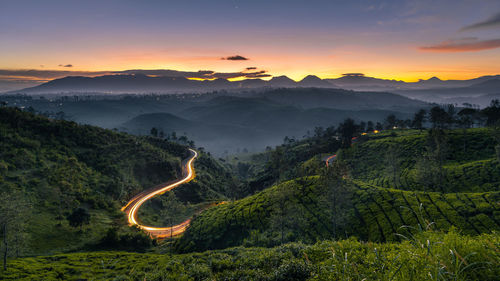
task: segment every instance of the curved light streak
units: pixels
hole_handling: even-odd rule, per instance
[[[195,175],[193,166],[193,162],[198,155],[196,151],[192,149],[188,149],[193,153],[193,155],[186,164],[186,167],[188,172],[186,176],[182,179],[178,181],[159,188],[144,195],[139,195],[131,199],[121,210],[127,212],[128,221],[130,225],[136,225],[140,228],[147,231],[152,235],[158,237],[166,237],[170,235],[175,236],[183,233],[189,225],[191,218],[177,225],[169,227],[156,227],[141,225],[137,220],[137,214],[138,210],[143,203],[157,195],[161,194],[174,188],[180,185],[188,182],[194,179]]]

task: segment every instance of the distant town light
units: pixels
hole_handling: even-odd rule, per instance
[[[372,132],[376,134],[380,132],[378,130],[374,130],[374,131]]]

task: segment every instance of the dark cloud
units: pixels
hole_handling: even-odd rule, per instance
[[[342,75],[342,76],[353,77],[362,77],[366,75],[363,73],[345,73],[343,74]]]
[[[64,65],[63,64],[59,64],[59,67],[66,67],[69,68],[74,66],[72,64],[68,64]]]
[[[230,56],[222,58],[220,59],[225,60],[230,60],[234,61],[245,60],[249,60],[249,59],[240,55],[236,55],[234,56]]]
[[[479,51],[483,50],[499,48],[500,46],[500,39],[484,40],[479,40],[476,38],[465,38],[458,40],[451,40],[445,41],[436,45],[419,47],[419,49],[423,51],[436,52],[464,52]]]
[[[478,29],[496,27],[500,27],[500,13],[498,13],[483,21],[470,25],[461,28],[461,31],[475,30]]]
[[[201,70],[194,72],[182,71],[162,69],[150,70],[146,70],[137,69],[133,70],[117,71],[112,74],[141,74],[151,76],[175,77],[197,78],[204,79],[210,79],[215,72],[210,70]]]
[[[247,72],[249,70],[255,70],[258,68],[256,67],[248,67],[246,68]]]

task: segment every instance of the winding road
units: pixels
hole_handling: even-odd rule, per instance
[[[160,238],[176,236],[182,234],[190,224],[191,218],[177,225],[169,227],[155,227],[142,225],[137,220],[137,212],[143,203],[157,195],[163,194],[163,193],[190,181],[195,178],[195,171],[194,173],[193,163],[198,154],[195,150],[189,149],[192,155],[188,159],[183,161],[183,178],[179,180],[162,184],[142,192],[131,199],[121,210],[127,214],[129,225],[136,225],[140,228],[148,232],[151,236]]]

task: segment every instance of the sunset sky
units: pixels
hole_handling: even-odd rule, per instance
[[[224,73],[257,72],[273,75],[286,75],[297,81],[310,73],[323,78],[335,78],[346,72],[361,72],[374,77],[413,81],[437,76],[442,79],[463,79],[492,74],[500,74],[500,0],[442,1],[320,1],[316,0],[258,1],[193,1],[189,0],[175,1],[50,1],[0,0],[0,81],[48,80],[70,74],[89,75],[132,69],[165,69],[185,71],[209,70]]]

